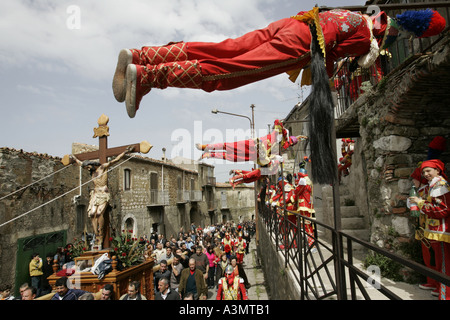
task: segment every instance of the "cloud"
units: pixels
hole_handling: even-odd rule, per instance
[[[111,77],[111,68],[114,68],[119,50],[124,47],[140,47],[144,45],[161,45],[171,41],[221,41],[228,37],[238,36],[257,27],[264,27],[268,22],[256,8],[257,5],[266,2],[253,0],[242,1],[232,0],[221,2],[203,0],[189,1],[145,1],[141,0],[133,1],[106,0],[86,1],[47,1],[30,1],[2,0],[0,14],[0,29],[13,31],[14,36],[7,32],[1,32],[0,39],[3,49],[0,53],[0,60],[10,67],[22,66],[39,69],[43,71],[67,74],[74,73],[87,78],[103,81]]]
[[[11,147],[35,150],[61,156],[70,151],[71,142],[97,143],[92,137],[92,129],[103,112],[110,117],[111,134],[110,139],[111,146],[121,145],[146,139],[155,146],[148,156],[158,158],[162,147],[166,147],[169,155],[172,143],[171,134],[178,129],[186,129],[193,134],[194,121],[202,120],[203,134],[216,132],[225,138],[227,128],[248,128],[248,120],[222,115],[214,115],[209,111],[213,108],[240,114],[251,115],[250,105],[255,104],[255,122],[257,129],[264,129],[277,118],[283,118],[297,101],[297,89],[284,74],[232,90],[207,93],[200,90],[169,88],[165,90],[153,90],[142,101],[136,117],[132,119],[127,118],[124,104],[117,103],[112,95],[111,84],[119,50],[123,48],[139,48],[145,45],[161,45],[173,41],[203,41],[216,42],[240,36],[247,32],[267,26],[270,22],[296,14],[299,10],[308,10],[314,5],[314,1],[239,0],[213,1],[204,0],[0,0],[0,94],[2,98],[1,108],[4,121],[1,133],[4,144]],[[227,169],[240,165],[227,163]],[[337,5],[334,1],[327,0],[328,4]]]

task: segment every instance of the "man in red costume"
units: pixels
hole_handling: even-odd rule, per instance
[[[297,144],[299,140],[303,140],[308,137],[302,136],[289,136],[289,132],[284,127],[281,121],[275,119],[274,126],[274,130],[268,135],[255,139],[250,139],[234,142],[226,142],[222,143],[201,145],[200,143],[195,146],[206,153],[202,154],[202,159],[209,158],[215,158],[227,160],[233,162],[238,162],[253,161],[260,165],[265,166],[269,164],[271,155],[281,154],[277,143],[281,144],[282,150],[286,150],[288,148]]]
[[[237,263],[242,265],[245,252],[245,249],[247,246],[246,240],[242,238],[242,232],[239,232],[238,238],[235,243],[235,247],[237,262]]]
[[[300,71],[310,63],[311,33],[308,24],[314,23],[318,29],[319,42],[325,57],[328,76],[332,74],[334,61],[348,56],[363,57],[360,64],[365,65],[373,63],[378,55],[379,49],[387,45],[385,34],[395,38],[403,27],[421,37],[436,35],[445,28],[445,20],[434,10],[424,22],[420,21],[425,27],[416,32],[405,20],[411,20],[413,25],[419,24],[410,17],[391,19],[384,12],[372,17],[359,13],[343,10],[333,10],[318,13],[318,7],[308,12],[299,12],[296,16],[279,20],[270,24],[265,28],[248,33],[235,39],[227,39],[219,43],[197,42],[184,42],[170,43],[164,46],[144,47],[140,49],[124,49],[120,52],[113,82],[114,97],[120,102],[126,101],[128,116],[134,117],[142,98],[153,88],[163,89],[168,87],[193,88],[211,92],[215,90],[229,90],[283,73],[289,72],[294,82]]]
[[[301,215],[312,219],[315,212],[313,204],[313,187],[312,183],[307,174],[306,169],[301,168],[297,176],[298,180],[296,183],[296,187],[294,192],[295,196],[296,204],[296,211]],[[304,229],[309,236],[307,238],[309,248],[312,247],[314,243],[314,230],[312,222],[308,220],[304,220]]]
[[[284,244],[280,245],[281,250],[282,248],[283,250],[288,243],[290,230],[291,232],[292,229],[294,236],[296,232],[296,226],[297,218],[295,213],[291,213],[295,210],[295,196],[294,192],[295,190],[292,185],[287,180],[280,177],[277,186],[276,195],[272,197],[270,201],[272,206],[277,206],[278,213],[281,213],[279,226],[280,230],[280,234],[282,235]],[[285,224],[284,215],[283,216],[284,201],[286,202],[287,218],[290,223]]]
[[[424,235],[430,242],[431,246],[434,250],[436,255],[436,266],[440,272],[450,276],[450,187],[445,172],[444,164],[439,159],[425,160],[421,166],[422,175],[427,179],[428,184],[424,190],[422,198],[416,197],[409,197],[410,201],[418,204],[419,209],[427,216],[426,223],[424,230]],[[439,290],[439,300],[450,300],[450,287],[441,283]]]
[[[421,241],[423,263],[429,268],[439,271],[440,269],[436,262],[435,257],[436,242],[433,235],[429,233],[425,237],[425,230],[428,224],[428,216],[421,212],[418,222],[418,228],[416,228],[415,239]],[[446,148],[446,139],[441,136],[437,136],[428,144],[428,151],[427,160],[438,159],[445,150]],[[417,167],[411,175],[412,180],[415,187],[420,198],[425,198],[424,193],[428,188],[428,180],[423,177],[421,169],[422,162],[420,162]],[[439,283],[435,280],[427,276],[427,282],[419,285],[419,288],[427,290],[432,290],[433,295],[439,295]],[[411,204],[409,200],[406,205],[411,209]]]
[[[342,156],[339,160],[338,169],[338,174],[339,182],[341,182],[342,175],[343,176],[345,176],[349,174],[348,169],[351,165],[352,163],[352,156],[354,152],[354,147],[355,141],[349,138],[345,139],[343,137],[342,142],[341,150]]]
[[[170,43],[166,46],[144,47],[140,49],[124,49],[120,52],[113,80],[113,90],[115,98],[120,102],[125,101],[128,116],[134,117],[142,99],[153,88],[163,89],[169,87],[201,89],[207,92],[218,90],[229,90],[286,72],[290,75],[290,80],[295,81],[302,70],[310,65],[309,72],[304,72],[303,77],[311,76],[309,81],[302,80],[302,84],[312,84],[310,112],[309,131],[314,133],[310,140],[310,147],[313,164],[312,169],[312,176],[318,184],[330,184],[336,181],[336,165],[334,157],[331,129],[334,120],[333,101],[327,78],[332,75],[336,59],[352,56],[358,58],[358,64],[366,69],[375,62],[381,50],[386,48],[399,35],[399,31],[413,32],[417,37],[425,37],[439,34],[445,27],[445,20],[435,11],[430,10],[416,15],[407,11],[392,19],[382,12],[378,15],[370,17],[366,15],[345,10],[332,10],[319,13],[317,7],[308,12],[299,12],[296,16],[279,20],[270,24],[266,28],[250,32],[236,39],[228,39],[219,43],[189,42]]]
[[[227,258],[230,260],[233,249],[233,239],[231,239],[229,233],[227,232],[226,231],[225,236],[222,240],[222,245],[226,254]]]
[[[231,265],[228,265],[225,269],[225,277],[222,277],[218,282],[218,287],[216,299],[219,300],[248,300],[247,292],[244,284],[244,280],[240,277],[236,276]]]
[[[244,170],[231,170],[230,173],[234,175],[229,180],[229,181],[233,188],[237,185],[244,183],[251,183],[257,181],[265,176],[277,174],[280,162],[284,162],[282,156],[276,155],[270,156],[270,162],[267,166],[263,166],[259,168],[254,169],[250,171]]]

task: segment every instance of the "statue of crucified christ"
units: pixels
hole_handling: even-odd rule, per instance
[[[108,183],[107,171],[109,167],[123,158],[126,153],[133,152],[134,146],[129,146],[126,150],[110,161],[102,164],[96,161],[84,160],[86,161],[81,161],[74,155],[71,156],[79,166],[89,170],[93,179],[94,189],[91,191],[89,204],[87,212],[91,220],[95,235],[97,245],[102,245],[103,243],[105,233],[104,218],[104,214],[110,201],[110,195],[107,183]]]

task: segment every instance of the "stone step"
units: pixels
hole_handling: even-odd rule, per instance
[[[361,217],[359,209],[357,206],[341,206],[340,209],[341,214],[341,218],[348,218],[357,217]],[[331,207],[332,212],[334,212],[334,207]]]
[[[363,217],[352,217],[348,218],[341,218],[341,221],[342,229],[347,230],[354,230],[363,229],[366,227],[365,220]]]
[[[339,188],[339,193],[341,197],[344,196],[350,195],[350,193],[349,188],[345,185],[340,185]]]
[[[342,232],[354,237],[365,241],[369,241],[370,235],[370,233],[368,229],[352,229],[354,230],[346,229],[342,229]],[[344,236],[344,243],[346,243],[347,242]],[[356,246],[356,243],[355,244]]]
[[[339,199],[340,206],[354,205],[355,202],[352,196],[350,195],[343,195],[345,196],[340,196]],[[328,197],[326,198],[327,204],[327,206],[331,207],[332,205],[333,207],[333,197]]]

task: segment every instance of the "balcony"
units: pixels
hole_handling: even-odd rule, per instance
[[[190,201],[193,202],[198,202],[202,201],[202,191],[200,190],[191,190],[190,193]]]
[[[185,203],[190,201],[190,191],[182,190],[178,190],[177,193],[177,203]]]
[[[216,177],[211,176],[207,176],[206,178],[205,176],[204,186],[210,186],[214,187],[216,184]]]
[[[206,201],[207,205],[208,211],[212,211],[216,210],[217,206],[217,202],[213,199],[214,200],[208,200]]]
[[[149,202],[148,206],[165,206],[169,204],[169,196],[168,191],[163,191],[155,189],[153,189],[149,191]]]

